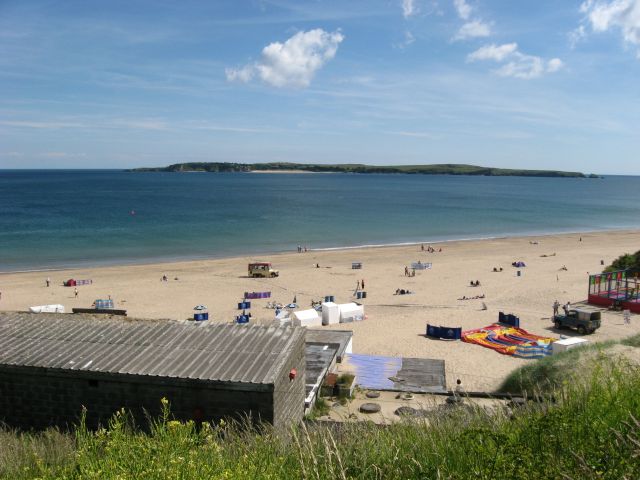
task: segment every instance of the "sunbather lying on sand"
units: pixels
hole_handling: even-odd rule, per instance
[[[401,295],[412,294],[415,293],[407,289],[397,289],[394,295]]]

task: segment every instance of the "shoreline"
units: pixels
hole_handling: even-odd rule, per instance
[[[184,263],[216,261],[252,258],[257,261],[264,257],[278,256],[296,253],[295,249],[289,250],[276,250],[253,253],[188,256],[162,257],[138,260],[134,259],[129,260],[117,259],[95,263],[90,260],[82,260],[61,266],[54,266],[39,268],[24,268],[13,270],[0,270],[0,278],[4,275],[65,271],[84,269],[95,269],[121,267],[174,265]],[[401,248],[426,244],[441,245],[462,242],[471,242],[501,240],[510,240],[532,238],[543,238],[567,235],[588,235],[602,233],[640,233],[640,229],[618,228],[608,229],[600,229],[580,231],[542,232],[518,234],[501,234],[493,236],[464,237],[418,241],[414,241],[374,244],[366,244],[309,248],[307,253],[319,252],[336,252],[360,250]]]

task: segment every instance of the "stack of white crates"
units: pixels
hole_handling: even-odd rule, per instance
[[[329,325],[336,324],[340,323],[340,314],[339,305],[333,302],[323,302],[322,305],[322,325]]]

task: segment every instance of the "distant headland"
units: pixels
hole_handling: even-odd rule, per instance
[[[215,162],[193,162],[175,164],[164,167],[149,167],[129,169],[130,172],[209,172],[213,173],[232,172],[258,172],[289,173],[294,172],[380,174],[405,174],[501,176],[548,177],[599,178],[596,174],[586,175],[580,172],[573,172],[548,170],[507,169],[461,164],[400,165],[394,166],[384,166],[357,164],[307,164],[280,162],[247,164],[241,163]]]

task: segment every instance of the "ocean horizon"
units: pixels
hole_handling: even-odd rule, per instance
[[[640,176],[606,176],[600,179],[566,178],[453,176],[439,175],[278,173],[257,175],[249,173],[144,173],[102,170],[0,170],[0,272],[48,270],[122,264],[142,264],[240,256],[259,256],[296,250],[297,245],[323,250],[441,242],[447,241],[640,228],[640,209],[635,192],[640,191]]]

